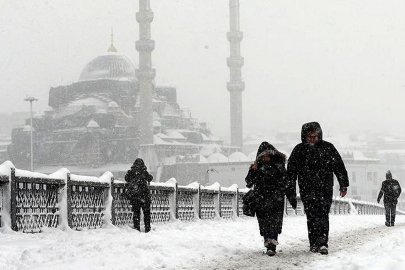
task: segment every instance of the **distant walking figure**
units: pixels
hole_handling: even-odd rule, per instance
[[[267,255],[272,256],[276,255],[276,247],[278,244],[278,236],[282,231],[284,203],[284,197],[286,194],[286,170],[285,168],[286,156],[280,152],[273,146],[267,142],[262,142],[258,150],[255,162],[251,165],[245,180],[248,188],[254,187],[254,192],[257,204],[256,213],[259,225],[260,233],[264,240],[264,245],[267,249]],[[297,202],[295,196],[286,196],[295,210]]]
[[[401,193],[401,189],[400,185],[398,181],[394,179],[392,179],[392,176],[391,171],[388,170],[386,174],[386,178],[387,179],[382,182],[382,186],[379,194],[377,200],[378,204],[380,201],[382,196],[384,196],[384,201],[383,199],[386,215],[386,220],[385,225],[389,227],[394,226],[396,213],[396,208],[397,200]]]
[[[316,122],[303,124],[301,132],[301,143],[295,146],[289,158],[287,167],[288,183],[290,189],[294,189],[295,195],[296,183],[298,177],[299,190],[307,219],[308,235],[311,252],[318,252],[324,255],[328,254],[329,214],[332,202],[334,180],[333,175],[335,174],[340,186],[340,193],[343,198],[346,195],[349,182],[347,171],[340,155],[333,144],[323,140],[321,126]]]
[[[142,159],[137,158],[131,167],[132,168],[126,172],[125,179],[127,183],[126,196],[130,201],[132,206],[133,212],[133,217],[134,229],[140,230],[140,210],[142,209],[144,217],[145,232],[149,232],[151,228],[150,223],[151,219],[150,208],[151,202],[151,198],[149,188],[148,186],[154,177],[147,172],[147,168],[144,163]]]

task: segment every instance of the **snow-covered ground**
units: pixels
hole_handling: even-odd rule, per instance
[[[234,220],[216,220],[212,221],[176,222],[154,225],[151,233],[141,233],[129,228],[110,228],[77,232],[52,229],[36,234],[27,234],[12,232],[2,229],[0,235],[0,269],[59,269],[98,269],[230,269],[346,269],[350,270],[361,269],[405,269],[405,216],[397,216],[397,223],[395,227],[384,227],[384,216],[370,216],[349,215],[345,216],[330,216],[330,254],[326,256],[310,253],[307,240],[306,221],[304,216],[285,217],[283,231],[279,238],[278,254],[273,258],[263,254],[262,239],[259,234],[256,218],[238,218]]]

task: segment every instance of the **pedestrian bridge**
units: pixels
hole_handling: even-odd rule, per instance
[[[64,230],[43,228],[43,233],[14,233],[7,229],[0,229],[0,264],[3,269],[15,270],[50,269],[66,270],[73,269],[95,270],[106,269],[125,270],[134,269],[141,270],[162,269],[175,270],[179,269],[200,270],[214,269],[223,270],[239,269],[248,270],[269,269],[292,270],[308,270],[321,269],[336,270],[359,269],[375,269],[382,270],[405,269],[403,255],[405,251],[405,215],[397,216],[395,228],[384,226],[385,217],[381,215],[330,215],[329,256],[324,256],[309,252],[306,217],[298,215],[284,218],[282,234],[278,238],[277,256],[271,257],[264,254],[263,239],[260,235],[256,218],[242,217],[231,219],[197,220],[190,222],[175,221],[152,224],[152,230],[149,234],[141,233],[126,226],[120,227],[114,226],[91,230],[76,231],[68,228]]]
[[[100,177],[87,176],[71,174],[68,170],[64,168],[50,175],[43,174],[17,169],[10,161],[6,161],[0,167],[0,209],[2,225],[21,232],[41,232],[45,228],[63,228],[68,227],[75,230],[90,229],[96,229],[111,225],[122,227],[126,225],[132,225],[132,214],[130,202],[123,195],[125,188],[125,181],[115,179],[111,172],[106,172]],[[222,187],[217,183],[210,186],[203,186],[196,182],[185,186],[179,186],[174,178],[164,183],[151,183],[150,188],[152,202],[151,209],[151,218],[152,224],[163,223],[175,220],[185,221],[218,219],[216,218],[231,219],[243,216],[242,209],[242,197],[249,189],[239,189],[236,184],[229,187]],[[356,214],[361,215],[384,215],[384,207],[377,203],[361,201],[346,198],[334,197],[330,213],[334,215]],[[298,197],[297,210],[293,210],[287,201],[285,204],[285,216],[304,215],[304,211],[302,203]],[[405,214],[403,211],[397,210],[398,214]]]

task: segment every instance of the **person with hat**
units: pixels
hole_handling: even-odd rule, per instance
[[[401,193],[401,189],[400,185],[398,181],[392,178],[392,174],[390,170],[388,170],[386,174],[386,178],[387,179],[382,182],[382,186],[379,194],[377,200],[378,204],[380,201],[382,196],[384,196],[384,201],[383,199],[385,209],[386,219],[385,225],[388,227],[394,226],[396,213],[396,206],[398,198],[399,197]]]
[[[289,187],[294,190],[294,194],[296,194],[296,182],[298,178],[299,191],[303,203],[307,221],[308,235],[311,252],[327,255],[328,251],[329,221],[329,214],[333,197],[334,174],[340,186],[340,194],[343,198],[346,195],[349,184],[348,174],[341,156],[332,143],[323,140],[321,127],[318,122],[311,122],[303,125],[301,132],[301,143],[295,146],[288,160],[287,173],[287,182]]]
[[[132,206],[133,214],[133,219],[134,229],[140,230],[140,210],[142,209],[144,217],[144,224],[146,233],[151,230],[151,215],[150,211],[151,205],[151,197],[148,185],[153,180],[153,176],[148,173],[147,168],[144,162],[141,158],[137,158],[131,167],[127,172],[125,176],[126,185],[126,189],[125,194]]]

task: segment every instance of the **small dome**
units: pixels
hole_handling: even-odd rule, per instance
[[[257,152],[255,151],[251,152],[247,157],[247,159],[250,161],[255,161],[256,159]]]
[[[87,126],[87,128],[99,128],[99,127],[98,123],[93,120],[90,120]]]
[[[119,108],[118,104],[114,101],[112,101],[108,104],[108,108]]]
[[[247,157],[243,153],[239,152],[235,152],[231,154],[228,158],[229,162],[236,162],[249,161]]]
[[[121,80],[126,81],[131,80],[135,80],[135,68],[129,57],[124,54],[115,52],[109,52],[97,57],[88,63],[84,68],[80,76],[79,81],[88,81],[104,79],[115,80]]]
[[[215,163],[228,162],[228,160],[223,154],[217,153],[213,153],[215,154],[210,155],[207,159],[209,163]]]

